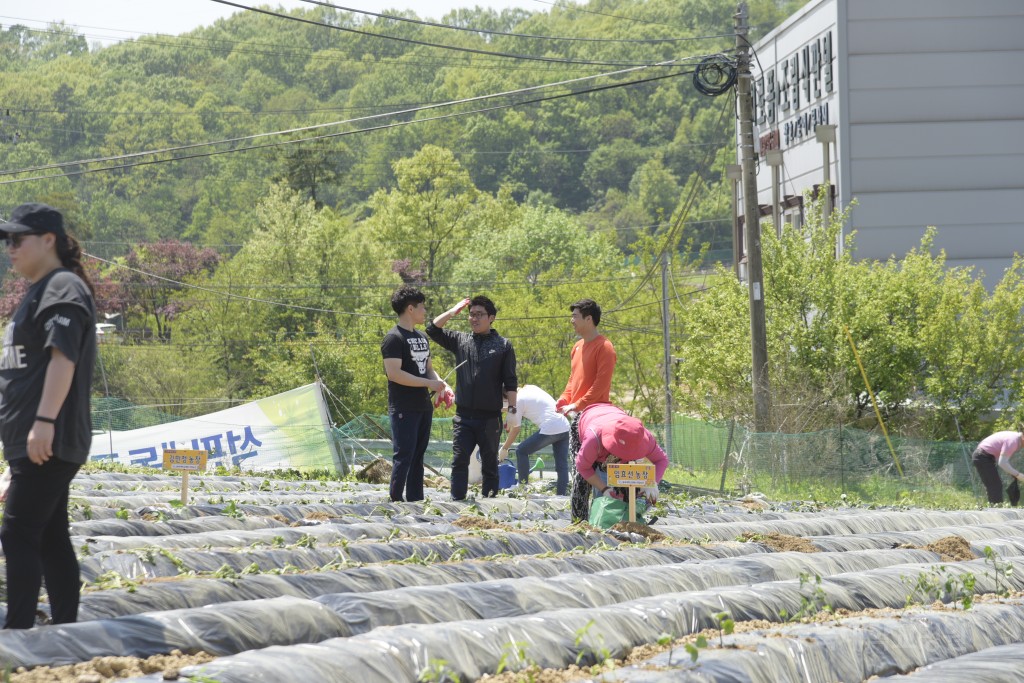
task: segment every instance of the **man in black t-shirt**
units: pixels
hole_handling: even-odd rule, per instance
[[[384,367],[388,380],[388,403],[394,452],[390,491],[391,501],[418,501],[423,499],[424,455],[429,441],[433,410],[429,391],[437,392],[439,397],[451,391],[434,370],[431,362],[427,337],[414,328],[426,320],[425,296],[414,287],[404,285],[396,290],[391,299],[392,307],[398,315],[398,323],[385,336],[381,346]]]

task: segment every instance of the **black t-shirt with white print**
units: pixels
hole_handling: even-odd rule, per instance
[[[410,331],[396,325],[385,336],[381,345],[382,358],[393,358],[401,359],[401,369],[415,376],[423,378],[427,377],[427,367],[430,356],[428,338],[422,333],[414,330]],[[412,387],[396,383],[388,380],[388,404],[389,412],[409,411],[433,411],[428,389],[424,387]]]
[[[53,452],[61,460],[82,464],[87,461],[92,437],[90,398],[93,370],[96,355],[95,306],[91,293],[83,280],[69,270],[58,268],[31,286],[5,329],[0,367],[0,437],[3,443],[4,456],[7,461],[27,457],[27,437],[37,415],[52,349],[57,347],[75,366],[72,383],[68,394],[56,417]]]

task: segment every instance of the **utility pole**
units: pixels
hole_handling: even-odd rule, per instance
[[[669,321],[669,300],[668,295],[669,255],[667,251],[663,254],[661,266],[662,282],[662,307],[663,329],[664,365],[665,417],[665,450],[671,463],[673,456],[672,429],[672,419],[673,407],[672,396],[673,362],[671,352]]]
[[[748,33],[748,11],[746,2],[741,2],[734,18],[737,50],[737,92],[739,108],[740,148],[744,212],[745,243],[747,252],[747,264],[752,352],[752,376],[755,430],[759,432],[770,431],[770,387],[769,383],[760,227],[760,218],[754,152],[752,82]]]

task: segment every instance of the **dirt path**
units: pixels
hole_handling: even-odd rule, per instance
[[[164,680],[177,681],[179,670],[187,666],[205,663],[217,658],[213,655],[203,652],[191,655],[184,654],[177,649],[168,654],[156,655],[148,658],[124,657],[99,657],[89,661],[72,665],[53,667],[38,667],[28,671],[22,667],[13,672],[9,680],[14,683],[105,683],[130,677],[141,676],[162,672]]]

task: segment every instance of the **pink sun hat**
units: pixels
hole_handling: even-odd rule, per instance
[[[648,456],[657,448],[657,444],[652,434],[645,428],[640,420],[634,417],[626,415],[621,415],[606,423],[601,426],[601,444],[608,452],[622,460],[637,460]]]

